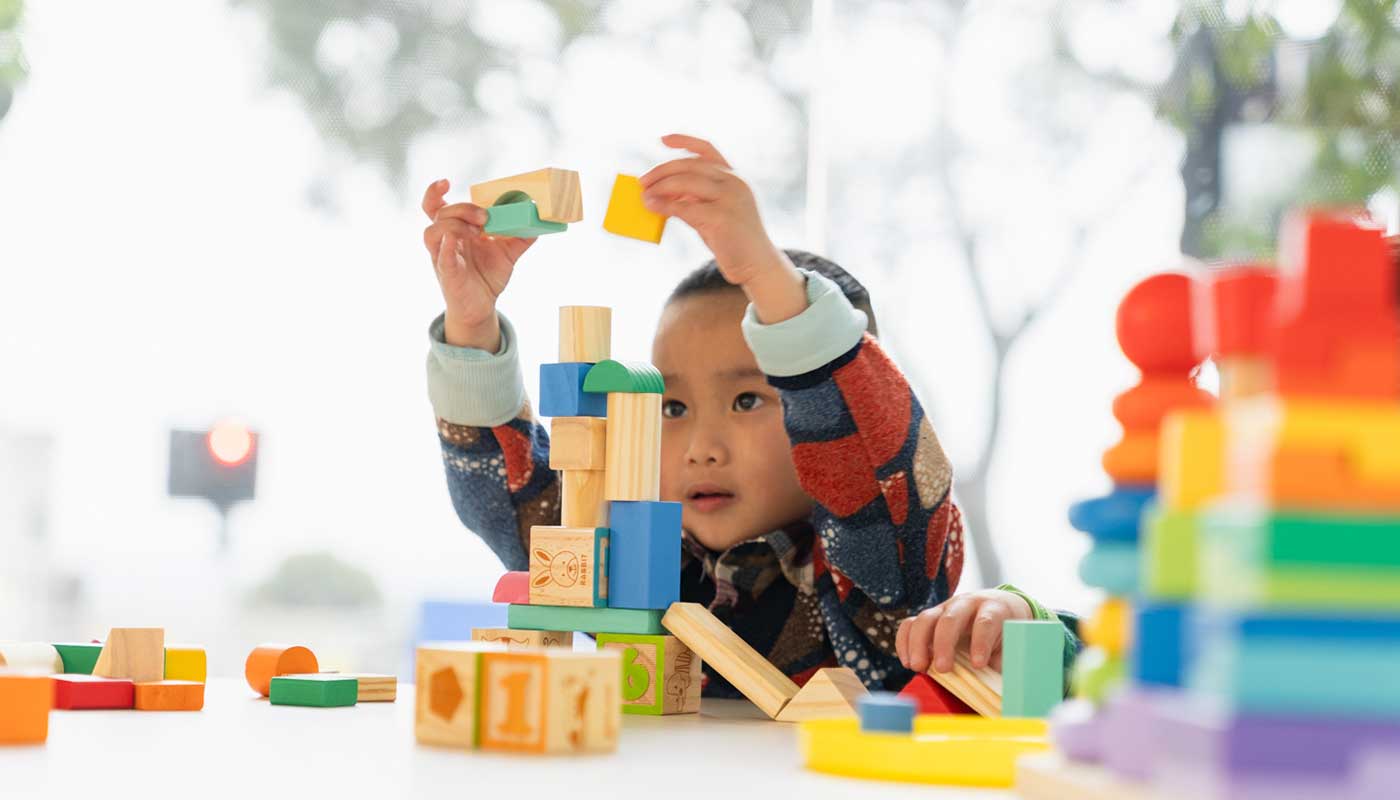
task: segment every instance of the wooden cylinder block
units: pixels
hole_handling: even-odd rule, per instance
[[[65,670],[59,651],[53,646],[45,643],[0,642],[0,667],[5,667],[11,672],[37,674],[62,674]]]
[[[264,644],[256,647],[249,655],[245,663],[245,677],[250,687],[264,697],[269,696],[271,679],[280,675],[317,673],[319,669],[317,658],[311,650],[302,646],[279,644]]]
[[[660,500],[661,394],[610,393],[607,397],[606,465],[606,500],[636,501]]]
[[[606,473],[602,471],[566,470],[561,473],[561,526],[575,528],[592,528],[609,527],[609,502],[605,495],[606,483]]]
[[[607,307],[587,306],[562,306],[559,312],[559,363],[595,363],[610,359],[611,309]]]
[[[606,419],[602,417],[555,417],[550,422],[550,468],[556,470],[575,470],[602,471],[606,464]]]

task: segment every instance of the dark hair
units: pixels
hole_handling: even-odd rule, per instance
[[[868,290],[855,278],[837,264],[820,256],[802,250],[785,250],[783,251],[796,267],[823,275],[835,282],[852,305],[866,314],[868,322],[867,331],[873,336],[878,336],[878,329]],[[711,260],[686,276],[675,288],[667,300],[667,304],[692,295],[737,288],[725,279],[714,260]]]

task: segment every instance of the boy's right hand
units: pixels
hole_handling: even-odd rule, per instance
[[[443,179],[429,185],[423,198],[422,208],[432,222],[424,231],[424,242],[432,259],[445,302],[444,333],[446,343],[452,346],[474,348],[495,354],[501,347],[499,320],[496,311],[497,299],[507,286],[517,259],[535,242],[533,238],[497,237],[485,235],[483,229],[487,221],[487,210],[471,203],[446,204],[445,195],[450,187],[449,180]]]

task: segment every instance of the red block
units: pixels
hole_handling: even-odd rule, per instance
[[[529,572],[517,571],[519,572],[508,572],[499,579],[493,594],[493,602],[515,604],[529,604]]]
[[[77,674],[53,675],[54,695],[54,708],[71,710],[86,709],[130,709],[134,707],[134,681],[123,679],[113,679]]]
[[[918,704],[919,714],[977,714],[974,710],[926,674],[918,674],[899,692],[899,696],[913,699]]]
[[[1268,351],[1274,320],[1275,297],[1278,285],[1278,271],[1269,266],[1248,264],[1210,270],[1196,284],[1194,317],[1196,354],[1203,359],[1207,357],[1264,356]]]

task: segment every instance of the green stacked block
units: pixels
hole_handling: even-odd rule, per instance
[[[574,631],[589,633],[660,634],[667,633],[660,622],[665,610],[646,609],[573,607],[511,604],[508,608],[508,628],[529,630]]]
[[[488,220],[484,228],[486,234],[507,237],[532,238],[547,234],[565,231],[568,227],[566,223],[553,222],[539,219],[537,205],[532,200],[527,199],[520,201],[501,204],[488,208]]]
[[[1195,512],[1167,511],[1154,507],[1143,518],[1141,577],[1143,594],[1151,598],[1161,600],[1188,600],[1194,597],[1199,587],[1199,517]]]
[[[269,701],[275,705],[284,705],[318,707],[340,707],[356,705],[358,696],[358,680],[330,673],[311,675],[285,676],[271,678]]]
[[[102,645],[93,643],[66,643],[52,645],[58,652],[62,660],[65,674],[76,674],[91,675],[102,649]]]
[[[1044,717],[1063,700],[1064,682],[1064,628],[1058,620],[1007,620],[1003,626],[1002,661],[1003,690],[1002,697],[1002,716],[1007,717]]]

